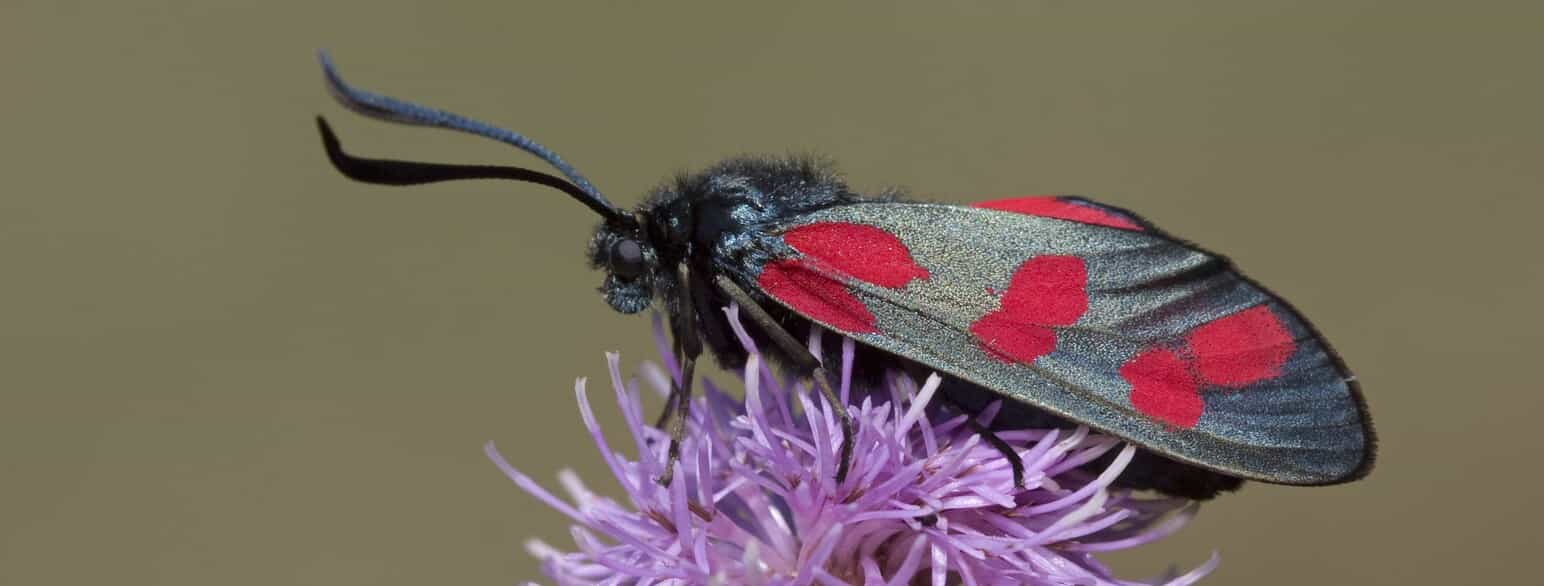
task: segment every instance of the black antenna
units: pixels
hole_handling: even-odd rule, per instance
[[[492,178],[524,181],[550,186],[563,191],[609,220],[626,222],[628,215],[604,198],[592,184],[551,150],[520,134],[451,113],[425,107],[352,87],[344,82],[326,52],[320,52],[319,56],[329,92],[342,105],[365,116],[396,123],[444,128],[491,138],[519,148],[542,159],[567,177],[567,181],[555,176],[524,168],[475,165],[453,165],[379,159],[360,159],[343,152],[336,136],[320,116],[317,121],[329,158],[337,169],[350,178],[364,182],[397,185],[409,185],[451,180]]]
[[[315,118],[329,159],[338,171],[356,181],[375,184],[400,186],[469,179],[505,179],[540,184],[560,190],[588,205],[589,194],[564,178],[530,169],[508,166],[444,164],[400,160],[359,158],[344,152],[339,140],[323,117],[319,116]],[[600,211],[604,214],[610,213],[609,209]]]

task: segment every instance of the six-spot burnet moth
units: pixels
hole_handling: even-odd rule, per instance
[[[678,439],[692,387],[693,364],[705,349],[727,365],[737,366],[745,356],[719,308],[738,302],[766,353],[812,382],[837,405],[820,360],[799,343],[817,324],[860,342],[859,371],[897,364],[949,375],[942,395],[963,410],[995,398],[1009,399],[1009,420],[1047,425],[1085,424],[1131,441],[1149,452],[1123,479],[1123,485],[1203,499],[1250,479],[1282,484],[1315,485],[1353,481],[1370,471],[1374,451],[1369,416],[1354,378],[1321,336],[1290,305],[1242,275],[1224,258],[1167,234],[1131,212],[1075,196],[1022,197],[964,206],[906,201],[894,193],[870,197],[852,192],[825,164],[802,158],[737,158],[665,184],[632,213],[617,207],[556,154],[523,135],[346,85],[324,53],[321,58],[328,89],[343,106],[375,119],[468,132],[514,145],[553,166],[562,177],[518,167],[441,164],[359,158],[346,154],[323,118],[316,118],[331,162],[346,176],[369,183],[403,185],[462,179],[500,178],[538,183],[563,191],[602,216],[589,248],[592,265],[606,272],[600,291],[614,310],[633,314],[659,303],[668,314],[674,346],[685,371],[662,416]],[[841,443],[841,478],[852,446],[848,436]]]

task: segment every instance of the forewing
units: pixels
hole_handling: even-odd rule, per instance
[[[1079,198],[1024,198],[974,207],[910,203],[862,203],[823,209],[769,231],[763,244],[773,257],[758,273],[758,288],[797,313],[857,339],[1184,461],[1246,478],[1289,484],[1325,484],[1351,480],[1365,473],[1371,461],[1371,435],[1361,397],[1351,376],[1322,339],[1295,310],[1233,269],[1225,259],[1164,235],[1134,214]]]

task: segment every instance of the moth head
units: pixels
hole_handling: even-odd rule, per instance
[[[600,290],[608,304],[615,310],[624,314],[637,313],[649,307],[652,302],[660,265],[657,251],[637,222],[615,222],[607,221],[600,224],[591,240],[588,253],[591,266],[605,273]]]

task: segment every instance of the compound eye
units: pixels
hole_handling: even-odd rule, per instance
[[[644,272],[645,268],[644,257],[642,247],[637,241],[625,238],[617,241],[612,245],[608,262],[611,273],[619,278],[629,280],[636,278]]]

